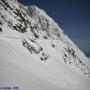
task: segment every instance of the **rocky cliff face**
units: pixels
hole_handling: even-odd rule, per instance
[[[80,73],[84,74],[85,76],[89,76],[89,72],[88,67],[86,63],[86,57],[78,48],[68,37],[69,36],[65,35],[63,31],[54,20],[47,15],[42,9],[40,9],[36,6],[25,6],[19,3],[18,1],[14,0],[0,0],[0,35],[10,34],[11,33],[13,38],[14,34],[15,36],[14,32],[16,32],[20,34],[20,42],[25,49],[33,56],[31,57],[35,57],[42,62],[44,62],[46,63],[53,59],[58,58],[58,60],[65,64],[69,67],[78,69]]]

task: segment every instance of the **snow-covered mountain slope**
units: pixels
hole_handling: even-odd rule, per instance
[[[20,90],[89,90],[90,86],[90,79],[89,81],[90,73],[90,68],[88,63],[87,58],[78,48],[68,37],[68,36],[64,34],[63,30],[59,27],[57,23],[55,23],[53,19],[48,16],[44,11],[40,9],[36,6],[28,6],[28,7],[21,4],[18,1],[14,0],[0,0],[0,86],[18,86]]]

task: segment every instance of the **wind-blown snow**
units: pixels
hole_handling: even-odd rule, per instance
[[[0,0],[0,87],[9,86],[13,87],[14,86],[18,86],[20,90],[89,90],[90,88],[90,79],[89,81],[90,73],[90,67],[87,58],[78,48],[64,33],[62,29],[55,23],[53,19],[48,16],[44,11],[35,6],[31,6],[27,7],[21,4],[15,0]]]

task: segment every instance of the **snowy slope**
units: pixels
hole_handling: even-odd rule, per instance
[[[78,48],[68,37],[68,36],[64,34],[63,30],[55,23],[53,19],[48,16],[44,11],[40,9],[36,6],[24,6],[15,0],[0,0],[0,86],[18,86],[20,90],[89,90],[90,86],[90,79],[89,81],[90,73],[90,68],[88,63],[87,58]]]

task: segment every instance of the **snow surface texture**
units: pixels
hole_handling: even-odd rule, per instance
[[[90,75],[90,63],[87,58],[78,48],[68,37],[68,36],[64,34],[63,30],[59,27],[57,23],[55,23],[53,19],[48,16],[44,11],[40,9],[36,6],[25,6],[19,3],[18,1],[14,0],[0,0],[0,87],[9,86],[18,86],[20,90],[90,90],[90,79],[89,81]]]

